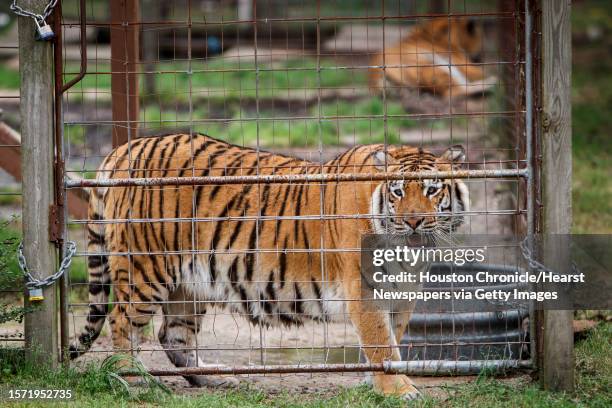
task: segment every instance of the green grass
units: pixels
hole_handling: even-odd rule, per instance
[[[12,290],[22,288],[23,281],[23,277],[17,261],[16,251],[21,239],[21,234],[10,225],[10,221],[6,221],[0,220],[0,292],[4,290]]]
[[[226,60],[194,61],[191,66],[192,74],[188,74],[189,66],[186,62],[160,63],[154,68],[160,72],[155,74],[157,90],[155,95],[147,95],[141,91],[142,101],[141,118],[147,131],[159,132],[190,128],[194,131],[211,135],[234,143],[254,145],[258,134],[261,146],[288,147],[316,146],[321,140],[324,145],[339,145],[347,143],[376,143],[385,141],[385,129],[382,116],[385,112],[380,97],[365,98],[352,103],[344,100],[323,102],[320,107],[315,103],[317,95],[316,90],[319,86],[324,89],[363,87],[367,79],[365,73],[334,69],[317,71],[316,61],[312,56],[270,64],[262,62],[256,66],[261,70],[256,74],[254,62],[230,62]],[[406,113],[399,102],[389,101],[387,105],[387,140],[391,143],[398,143],[400,130],[416,126],[416,121],[401,116]],[[110,74],[88,74],[68,98],[74,102],[82,96],[81,91],[94,89],[98,92],[110,92]],[[287,102],[281,102],[284,97],[291,99],[311,99],[310,108],[299,114],[279,114],[279,110],[287,106]],[[65,128],[66,137],[72,144],[83,146],[86,141],[86,126],[70,125]],[[275,99],[276,108],[260,107],[258,116],[255,103],[256,95],[260,100]],[[226,123],[206,121],[220,111],[231,121]],[[279,116],[324,117],[320,119],[294,119],[268,120]],[[110,67],[100,64],[90,71],[108,72]],[[191,97],[195,101],[192,113],[188,112],[188,103]],[[330,61],[325,61],[320,64],[325,68],[334,67]],[[304,108],[303,103],[291,102],[294,108]],[[76,71],[78,67],[71,64],[66,71]],[[256,117],[264,119],[256,123]]]
[[[279,62],[269,63],[262,61],[256,64],[252,61],[240,62],[225,59],[195,60],[190,63],[184,61],[164,62],[154,65],[150,75],[155,77],[156,91],[155,95],[147,95],[143,88],[140,93],[144,101],[159,102],[187,103],[190,98],[216,102],[224,104],[238,102],[246,98],[254,100],[257,95],[260,99],[303,96],[316,97],[316,90],[319,86],[324,89],[355,86],[366,82],[366,71],[335,69],[336,65],[330,61],[321,62],[322,70],[318,70],[316,59],[311,56]],[[111,84],[110,65],[101,63],[88,68],[88,73],[82,81],[77,84],[71,93],[73,98],[78,98],[81,90],[96,90],[100,92],[110,92]],[[70,63],[66,65],[65,72],[76,74],[79,70],[78,64]],[[144,88],[144,79],[139,85]]]
[[[12,187],[4,186],[0,188],[0,206],[15,206],[21,204],[22,200],[21,189],[17,187]]]
[[[70,269],[70,283],[84,283],[88,282],[87,257],[75,257],[72,261]]]
[[[285,407],[405,407],[406,403],[396,398],[384,398],[365,386],[329,391],[324,394],[313,393],[268,395],[255,389],[247,387],[230,390],[204,390],[198,395],[168,394],[149,377],[146,387],[126,387],[115,375],[119,367],[116,361],[108,361],[104,364],[93,363],[80,370],[66,368],[53,371],[31,366],[24,362],[22,354],[15,350],[0,349],[0,388],[5,389],[10,387],[72,389],[77,397],[65,405],[78,407],[130,406],[215,407],[266,407],[270,406]],[[471,408],[506,407],[609,407],[612,403],[612,323],[602,323],[584,340],[576,345],[576,391],[572,393],[554,393],[540,390],[535,383],[524,380],[509,382],[483,376],[472,382],[443,387],[446,397],[425,397],[407,405],[417,407],[467,407]],[[39,406],[48,406],[46,401]]]
[[[87,140],[86,141],[87,130],[87,126],[81,125],[64,125],[64,137],[67,142],[74,146],[84,146]]]
[[[352,103],[347,102],[329,103],[322,104],[320,108],[320,116],[324,119],[270,120],[259,121],[259,133],[260,143],[266,146],[282,147],[287,146],[296,147],[315,146],[320,140],[325,145],[337,145],[357,143],[379,143],[384,141],[383,104],[379,98],[372,98]],[[232,142],[250,145],[254,144],[257,133],[257,125],[255,121],[246,122],[232,122],[226,130],[210,128],[208,133]],[[400,129],[415,127],[415,122],[405,118],[390,118],[387,122],[388,143],[398,143]],[[402,107],[397,103],[389,102],[387,110],[387,115],[400,115],[404,114]],[[309,117],[319,117],[319,108],[315,106],[309,110]],[[243,119],[250,116],[242,115]]]
[[[123,407],[131,402],[152,402],[163,401],[169,390],[155,379],[147,374],[142,364],[128,356],[120,355],[114,355],[99,363],[93,363],[86,365],[84,369],[62,368],[55,370],[49,369],[38,364],[27,361],[22,351],[18,349],[2,348],[0,352],[0,389],[3,393],[1,399],[5,399],[5,390],[13,388],[26,389],[70,389],[76,397],[72,402],[72,406],[91,406],[100,407],[118,404]],[[144,387],[132,387],[118,374],[124,367],[142,373],[145,383]]]
[[[0,89],[19,89],[20,85],[20,76],[19,71],[10,68],[4,65],[0,64]]]
[[[255,146],[259,135],[259,146],[276,148],[291,147],[310,147],[318,145],[320,140],[326,146],[353,144],[381,143],[385,141],[384,108],[380,98],[372,97],[351,103],[344,101],[322,103],[320,109],[316,105],[309,108],[304,115],[309,119],[285,119],[265,120],[279,114],[270,110],[262,109],[259,116],[262,120],[256,121],[257,115],[254,110],[240,109],[238,104],[228,105],[227,110],[233,113],[231,119],[224,123],[217,121],[206,121],[210,117],[207,105],[196,107],[191,115],[187,111],[161,110],[153,106],[142,107],[141,114],[144,128],[150,133],[159,133],[172,132],[178,129],[187,129],[233,143],[248,146]],[[406,113],[398,102],[388,101],[386,114],[390,116],[387,120],[387,142],[397,144],[400,140],[400,131],[418,126],[416,121],[402,116]],[[71,125],[64,127],[67,140],[78,146],[84,146],[87,142],[87,126]],[[321,115],[321,120],[315,119]]]
[[[241,62],[228,61],[224,59],[212,59],[208,61],[195,60],[190,63],[184,61],[164,62],[155,65],[153,73],[156,85],[156,95],[147,95],[142,88],[141,95],[145,100],[187,103],[191,97],[227,103],[239,101],[244,98],[254,99],[257,95],[261,98],[277,98],[298,95],[316,96],[316,90],[319,85],[323,88],[353,87],[366,82],[366,71],[335,69],[336,65],[330,61],[322,61],[320,73],[315,59],[311,56],[279,62],[269,63],[262,61],[256,65],[253,61]],[[110,64],[100,63],[88,67],[88,74],[72,89],[71,98],[77,98],[82,90],[95,90],[99,92],[110,92],[111,86]],[[0,66],[0,88],[17,89],[19,85],[19,71]],[[69,63],[65,66],[66,80],[79,71],[79,64]],[[144,79],[140,83],[144,88]],[[190,89],[194,93],[190,96]]]
[[[590,27],[594,26],[606,29],[612,28],[612,8],[609,0],[589,0],[587,1],[577,2],[572,5],[572,29],[574,33],[583,33]]]

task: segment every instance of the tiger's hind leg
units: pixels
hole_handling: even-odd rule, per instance
[[[161,284],[152,285],[144,272],[144,268],[156,268],[153,264],[145,259],[134,257],[131,264],[127,256],[111,256],[110,262],[115,303],[109,317],[109,321],[112,333],[113,349],[117,352],[125,353],[134,355],[138,352],[141,335],[144,328],[151,320],[160,307],[160,303],[164,302],[167,297],[167,289]]]
[[[138,356],[141,333],[143,329],[150,321],[155,312],[152,308],[147,308],[145,313],[141,312],[145,310],[141,304],[137,311],[132,305],[119,303],[114,306],[110,314],[109,322],[111,326],[112,334],[113,350],[118,353],[129,354],[142,363]],[[127,381],[133,385],[143,385],[142,379],[138,377],[127,377]],[[132,361],[125,359],[118,363],[119,367],[128,369],[132,367]],[[119,300],[119,302],[125,301],[125,297],[123,300]]]
[[[196,339],[201,326],[202,315],[206,312],[206,305],[196,303],[191,295],[185,292],[184,288],[180,287],[169,295],[169,303],[164,304],[162,308],[164,315],[163,322],[158,334],[159,340],[168,358],[177,368],[200,367],[206,366],[199,357],[195,349],[196,345]],[[221,377],[198,375],[183,376],[194,387],[211,386],[217,387],[238,385],[237,378],[225,376]]]

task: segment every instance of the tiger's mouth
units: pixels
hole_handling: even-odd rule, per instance
[[[379,220],[381,228],[385,233],[404,236],[419,236],[423,237],[427,236],[444,238],[456,230],[462,223],[461,217],[442,217],[420,223],[416,228],[411,227],[405,220],[403,217],[383,217]]]
[[[402,240],[407,245],[417,247],[424,246],[428,247],[435,246],[442,243],[446,240],[448,233],[441,233],[434,230],[415,230],[411,228],[405,228],[389,226],[390,223],[388,219],[382,219],[381,223],[384,227],[387,233]]]

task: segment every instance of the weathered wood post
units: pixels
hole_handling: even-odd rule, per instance
[[[111,18],[110,39],[111,47],[111,83],[113,128],[112,137],[114,147],[138,137],[139,105],[138,67],[139,55],[139,0],[110,0]]]
[[[142,30],[142,56],[144,64],[144,71],[150,72],[144,75],[144,92],[147,98],[151,98],[155,96],[157,90],[156,85],[156,74],[152,73],[155,69],[159,51],[159,47],[161,34],[158,30],[159,26],[150,23],[159,23],[161,15],[161,10],[163,6],[162,2],[155,0],[148,0],[143,3],[143,10],[141,18],[148,23]]]
[[[572,213],[571,208],[571,178],[572,172],[571,129],[571,4],[570,0],[549,1],[544,0],[539,3],[541,8],[542,46],[542,149],[542,195],[543,213],[542,225],[544,234],[569,234],[571,230]],[[542,342],[540,366],[540,379],[544,389],[570,391],[574,389],[574,359],[572,322],[573,318],[573,311],[562,311],[552,310],[541,313]],[[571,261],[568,253],[554,248],[560,242],[545,241],[544,261],[551,268],[562,272],[567,271]]]
[[[22,175],[23,202],[22,207],[24,252],[31,274],[40,279],[57,272],[57,253],[55,247],[50,241],[50,208],[53,203],[54,194],[53,185],[54,178],[53,163],[54,154],[53,119],[53,54],[52,41],[35,41],[35,25],[33,19],[26,17],[18,17],[20,72],[20,92]],[[57,286],[51,286],[44,289],[44,299],[35,312],[25,315],[26,356],[36,363],[55,367],[58,363],[58,333]],[[24,0],[19,3],[24,9],[41,12],[49,1],[45,0]]]

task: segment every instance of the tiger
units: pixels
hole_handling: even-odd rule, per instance
[[[474,19],[463,17],[438,17],[416,25],[406,37],[397,44],[392,45],[372,57],[370,61],[369,77],[370,87],[374,92],[380,92],[386,79],[392,87],[406,87],[426,91],[443,98],[449,96],[453,98],[472,95],[485,92],[495,84],[496,78],[492,76],[486,79],[482,67],[474,65],[479,62],[483,44],[483,28]]]
[[[205,364],[197,357],[195,346],[202,314],[216,303],[248,318],[252,324],[298,326],[309,320],[323,322],[348,315],[360,339],[366,359],[373,363],[401,359],[397,346],[407,327],[411,309],[389,319],[389,312],[367,311],[360,299],[360,251],[329,251],[360,247],[360,236],[365,233],[447,234],[463,223],[463,213],[469,209],[469,191],[461,179],[440,179],[344,182],[337,179],[324,182],[256,183],[245,184],[93,187],[89,204],[88,243],[89,307],[86,325],[70,344],[70,358],[75,358],[87,351],[98,337],[106,319],[111,286],[114,298],[109,317],[114,351],[134,350],[143,328],[161,308],[164,317],[157,338],[175,367],[197,367]],[[132,177],[249,176],[339,174],[448,170],[460,168],[465,158],[464,148],[456,144],[438,156],[421,148],[376,144],[355,146],[323,164],[232,144],[202,134],[177,134],[137,139],[115,149],[101,163],[97,177],[99,181]],[[376,391],[413,398],[420,394],[407,376],[377,373],[370,376]],[[207,376],[187,375],[186,380],[193,386],[209,385]]]

